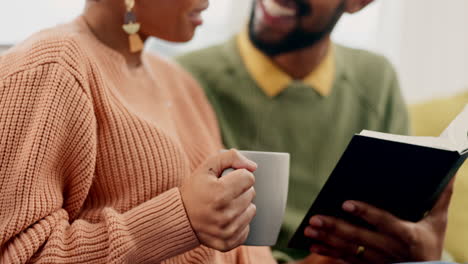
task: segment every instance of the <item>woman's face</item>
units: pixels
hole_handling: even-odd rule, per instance
[[[147,36],[154,36],[166,40],[176,42],[185,42],[191,40],[197,27],[202,24],[201,13],[209,6],[209,0],[136,0],[135,9],[135,13],[137,16],[137,20],[141,25],[141,33]]]

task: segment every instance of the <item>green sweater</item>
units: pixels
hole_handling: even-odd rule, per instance
[[[308,252],[294,252],[284,248],[303,218],[339,159],[353,135],[365,129],[401,134],[408,134],[408,121],[407,110],[401,95],[396,74],[390,63],[383,57],[366,52],[335,45],[336,71],[334,86],[330,95],[326,97],[319,95],[315,90],[298,80],[293,82],[278,96],[270,98],[259,88],[246,69],[240,56],[235,39],[227,43],[191,53],[177,59],[200,82],[217,115],[225,146],[245,150],[287,152],[291,153],[291,168],[287,209],[281,233],[277,246],[297,259],[305,256]]]

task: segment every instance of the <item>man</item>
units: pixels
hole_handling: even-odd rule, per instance
[[[292,157],[290,185],[286,215],[275,254],[279,261],[303,260],[310,253],[286,249],[286,243],[298,226],[346,147],[353,134],[365,129],[401,134],[408,134],[408,118],[404,102],[401,96],[395,72],[389,62],[381,56],[333,44],[330,39],[331,32],[344,12],[352,13],[357,12],[369,4],[373,0],[256,0],[254,5],[248,29],[229,42],[181,57],[179,61],[199,80],[216,111],[226,147],[234,147],[239,149],[290,152]],[[313,217],[306,234],[324,242],[311,248],[312,252],[356,263],[381,263],[420,260],[434,260],[440,258],[445,227],[444,222],[450,195],[448,191],[432,213],[420,223],[409,223],[399,220],[387,213],[358,202],[347,202],[343,208],[361,217],[375,226],[376,231],[365,230],[333,218],[320,216]],[[317,261],[313,254],[303,261]]]

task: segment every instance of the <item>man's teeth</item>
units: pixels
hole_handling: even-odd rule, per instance
[[[297,12],[293,9],[287,8],[280,5],[274,0],[264,0],[264,6],[267,12],[272,16],[294,16],[296,13]]]

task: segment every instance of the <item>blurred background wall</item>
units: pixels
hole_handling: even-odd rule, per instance
[[[437,0],[376,0],[374,4],[358,14],[345,16],[336,28],[333,38],[337,43],[373,51],[386,55],[396,67],[400,77],[404,94],[410,104],[442,96],[448,96],[468,89],[468,33],[465,29],[468,25],[468,1],[464,0],[441,1]],[[16,0],[3,2],[0,11],[0,53],[8,46],[19,42],[35,31],[71,20],[80,13],[84,4],[84,0]],[[250,12],[251,0],[211,0],[211,6],[205,14],[205,23],[198,31],[194,40],[187,44],[172,44],[158,40],[152,40],[148,43],[147,48],[167,56],[173,56],[182,52],[222,42],[244,28]]]

